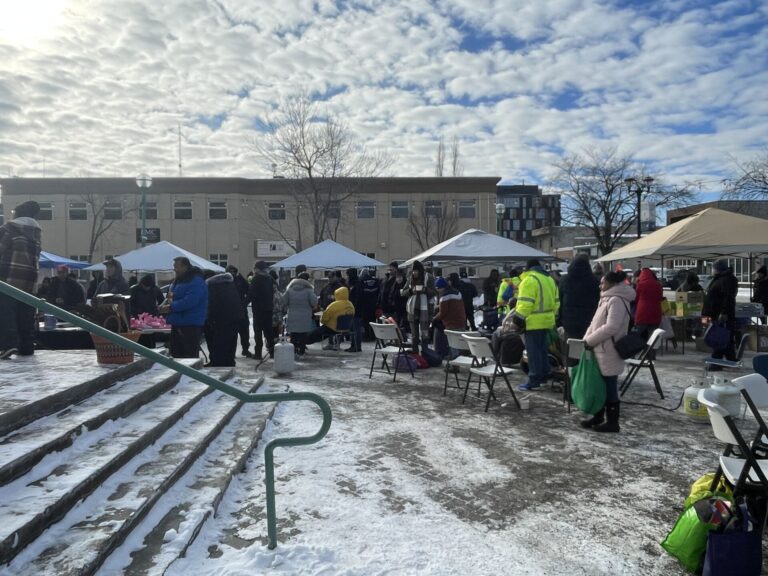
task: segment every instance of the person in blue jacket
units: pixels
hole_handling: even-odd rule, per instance
[[[167,313],[167,321],[171,326],[170,349],[171,356],[175,358],[199,358],[199,353],[202,330],[206,320],[208,301],[208,289],[200,269],[192,266],[188,258],[184,257],[176,257],[174,261],[175,280],[170,287],[167,300],[160,308],[160,313]]]

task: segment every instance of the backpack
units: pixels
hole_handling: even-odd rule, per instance
[[[429,367],[437,367],[441,366],[442,362],[442,358],[440,354],[433,350],[425,347],[422,351],[421,355],[426,361]]]

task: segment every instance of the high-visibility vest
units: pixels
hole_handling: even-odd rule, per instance
[[[521,275],[521,282],[518,289],[517,302],[514,314],[525,320],[526,330],[550,329],[555,327],[556,318],[560,305],[558,288],[553,278],[547,274],[534,270],[528,270]]]
[[[497,295],[497,307],[500,313],[506,314],[511,308],[505,303],[506,301],[503,297],[509,286],[512,286],[516,293],[521,280],[518,276],[511,278],[506,278],[501,281]]]

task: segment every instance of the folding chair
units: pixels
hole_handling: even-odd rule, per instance
[[[754,441],[759,444],[762,450],[768,450],[768,430],[762,417],[760,410],[768,408],[768,381],[760,374],[754,373],[733,379],[731,383],[739,389],[745,401],[744,412],[743,410],[742,419],[745,415],[748,408],[759,425],[759,429]]]
[[[756,355],[758,356],[753,357],[753,371],[761,375],[768,381],[768,354]]]
[[[447,394],[448,381],[450,372],[453,371],[457,388],[462,390],[458,377],[459,370],[467,370],[477,364],[477,361],[472,355],[461,354],[457,357],[447,361],[445,365],[445,378],[443,395]],[[445,330],[444,332],[447,338],[449,347],[464,352],[471,352],[467,341],[462,338],[463,335],[474,336],[480,336],[479,332],[467,332],[451,330]]]
[[[502,366],[499,362],[491,347],[490,342],[487,338],[464,335],[461,337],[468,343],[471,354],[476,361],[478,365],[470,367],[462,402],[465,402],[472,376],[478,376],[479,381],[485,382],[489,392],[488,398],[486,404],[485,411],[488,411],[491,399],[495,399],[493,388],[497,377],[502,376],[519,410],[520,404],[508,379],[507,375],[516,372],[516,369]],[[493,359],[493,363],[486,363],[489,359]]]
[[[353,327],[354,319],[354,314],[347,314],[337,317],[336,333],[333,337],[333,341],[332,343],[336,349],[339,349],[344,338],[349,335],[350,339],[351,345],[356,348],[360,346],[360,344],[356,342],[356,334]]]
[[[569,338],[566,342],[564,357],[564,381],[563,400],[567,405],[569,415],[571,411],[571,378],[569,366],[572,360],[580,360],[581,354],[583,352],[585,344],[584,340]]]
[[[730,369],[738,369],[743,367],[743,356],[749,337],[748,333],[743,333],[736,351],[736,360],[733,361],[729,360],[710,357],[705,359],[705,370],[708,371],[713,366]]]
[[[645,347],[637,358],[626,359],[625,361],[629,368],[628,372],[620,387],[620,395],[623,396],[638,373],[641,368],[649,368],[656,390],[662,399],[664,399],[664,395],[657,375],[652,357],[651,351],[656,349],[660,343],[664,330],[657,328],[653,332],[647,342]]]
[[[369,380],[372,376],[377,354],[381,355],[382,361],[382,367],[386,369],[388,374],[392,374],[388,361],[389,356],[394,356],[394,371],[393,382],[396,381],[398,371],[399,359],[401,355],[407,354],[399,329],[396,325],[387,323],[380,324],[371,322],[370,326],[374,333],[376,340],[369,375]],[[415,377],[412,366],[408,363],[408,367],[412,377]]]
[[[701,389],[698,395],[698,401],[707,408],[715,437],[727,445],[719,459],[719,466],[709,490],[714,490],[723,476],[732,487],[734,499],[746,492],[757,490],[768,496],[768,460],[761,460],[756,457],[757,446],[749,447],[738,429],[733,418],[727,410],[717,403],[717,397],[711,389]],[[737,448],[740,454],[734,453]]]

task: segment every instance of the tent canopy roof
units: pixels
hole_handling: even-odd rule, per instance
[[[382,262],[368,257],[329,239],[322,242],[291,256],[272,265],[271,268],[291,269],[303,264],[309,269],[324,269],[322,270],[353,268],[368,268],[384,266]]]
[[[469,229],[415,256],[403,263],[404,267],[416,261],[435,261],[469,265],[502,262],[519,262],[534,258],[544,261],[555,260],[553,256],[512,240],[477,229]]]
[[[714,258],[722,256],[745,256],[749,254],[768,252],[768,221],[763,219],[714,208],[708,208],[689,217],[667,226],[599,258],[600,262],[627,260],[638,258],[660,258],[670,256],[696,256],[700,258]]]
[[[206,270],[217,272],[223,272],[224,268],[167,241],[162,241],[126,253],[115,258],[122,266],[124,270],[136,270],[148,272],[172,271],[174,258],[184,256],[188,258],[193,266]],[[85,270],[104,270],[104,264],[100,263],[90,266]]]
[[[87,262],[77,261],[45,251],[41,251],[39,259],[39,264],[40,268],[48,269],[58,267],[56,266],[65,265],[72,269],[83,269],[91,265]]]

